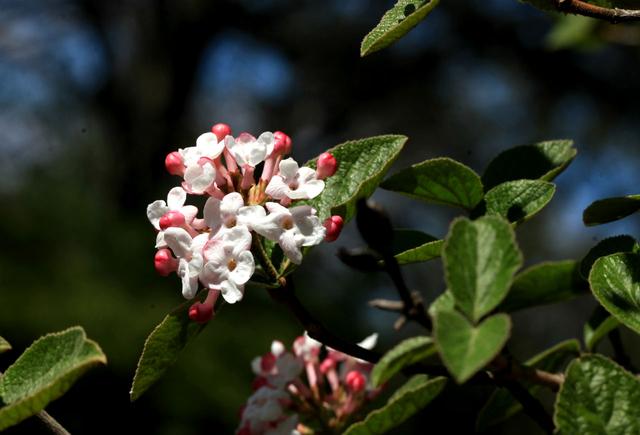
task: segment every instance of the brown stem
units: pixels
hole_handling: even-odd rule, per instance
[[[521,380],[547,387],[556,393],[564,381],[564,375],[559,373],[553,373],[537,369],[533,367],[526,366],[515,360],[504,355],[499,355],[492,363],[490,367],[496,378],[511,380]]]
[[[554,0],[555,5],[558,10],[565,13],[575,14],[608,21],[615,24],[616,23],[634,21],[640,20],[640,10],[636,10],[615,8],[608,8],[596,5],[580,0]]]
[[[521,404],[525,413],[531,418],[548,434],[552,434],[554,430],[554,424],[552,419],[543,406],[522,384],[514,380],[506,380],[499,383],[499,384],[508,390],[513,397]]]

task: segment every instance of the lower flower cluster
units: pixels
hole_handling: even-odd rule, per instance
[[[242,300],[245,285],[255,272],[256,264],[252,251],[253,237],[260,236],[278,244],[289,261],[298,265],[302,260],[301,248],[336,239],[341,230],[343,222],[341,216],[333,216],[322,223],[317,216],[317,211],[309,205],[294,205],[297,201],[313,199],[323,192],[325,180],[337,171],[337,160],[329,153],[323,153],[317,160],[317,168],[300,167],[294,159],[284,157],[291,152],[292,144],[290,137],[281,132],[264,132],[256,138],[248,133],[233,137],[227,124],[215,124],[210,131],[198,136],[195,146],[172,152],[165,158],[165,165],[169,173],[182,177],[181,185],[170,190],[166,200],[157,200],[147,206],[147,217],[157,231],[156,243],[155,268],[163,277],[174,272],[181,278],[183,297],[193,299],[201,287],[209,291],[204,303],[196,302],[188,312],[193,321],[206,322],[212,317],[214,305],[220,294],[228,304]],[[198,195],[207,197],[201,218],[198,208],[192,205],[185,205],[188,195]],[[261,175],[256,180],[258,167]]]
[[[249,398],[241,413],[241,422],[236,434],[241,435],[283,435],[315,433],[326,431],[337,432],[349,422],[365,404],[377,396],[380,390],[367,388],[368,379],[372,364],[352,357],[338,351],[328,348],[324,349],[321,343],[311,338],[306,334],[296,339],[290,351],[279,341],[274,341],[269,352],[253,360],[251,365],[256,377],[253,383],[253,393]],[[360,346],[370,349],[375,346],[377,335],[373,334],[361,342]]]

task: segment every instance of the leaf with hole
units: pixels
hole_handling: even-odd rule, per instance
[[[487,192],[485,196],[485,201],[474,213],[479,215],[482,210],[488,215],[499,215],[507,219],[513,223],[521,223],[529,219],[543,209],[551,201],[556,189],[553,183],[540,180],[516,180],[502,183],[496,186]]]

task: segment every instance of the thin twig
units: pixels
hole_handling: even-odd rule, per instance
[[[553,391],[558,391],[564,380],[564,375],[559,373],[553,373],[545,371],[532,367],[526,366],[512,358],[502,355],[498,355],[491,364],[490,369],[494,375],[503,379],[512,380],[520,380],[527,381],[531,383],[547,387]]]
[[[533,420],[548,434],[552,434],[554,430],[554,424],[552,418],[546,411],[544,407],[539,400],[534,397],[524,386],[517,381],[513,380],[505,380],[503,381],[497,381],[498,385],[502,386],[507,389],[510,393],[522,406],[525,413]]]
[[[615,24],[616,23],[634,21],[640,20],[640,10],[613,8],[608,8],[585,2],[581,0],[554,0],[555,5],[558,10],[565,13],[575,14],[608,21]]]

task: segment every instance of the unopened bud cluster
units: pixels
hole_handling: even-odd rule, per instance
[[[281,341],[273,341],[270,352],[252,360],[252,369],[256,376],[253,385],[253,393],[242,410],[240,425],[236,433],[240,435],[279,434],[300,434],[311,433],[309,427],[320,423],[322,427],[328,427],[338,433],[364,405],[378,395],[379,389],[368,389],[368,379],[372,364],[352,357],[328,347],[323,358],[322,344],[305,334],[294,341],[291,351],[287,350]],[[374,334],[361,342],[361,346],[370,349],[374,347],[378,335]]]
[[[296,201],[312,199],[320,195],[325,186],[324,180],[336,172],[338,163],[333,155],[325,153],[318,158],[317,169],[300,167],[294,159],[285,157],[292,151],[292,140],[283,132],[264,132],[256,138],[248,133],[232,136],[230,127],[225,124],[215,124],[210,131],[199,136],[195,145],[169,153],[164,161],[169,174],[181,177],[181,185],[170,190],[166,200],[157,200],[147,206],[147,216],[157,231],[154,265],[159,275],[166,276],[174,272],[181,278],[183,297],[193,299],[201,287],[209,291],[205,300],[194,304],[189,311],[190,318],[199,322],[207,322],[213,314],[213,307],[220,294],[228,303],[235,303],[243,297],[244,287],[254,273],[256,265],[252,251],[252,239],[258,235],[279,244],[288,259],[298,265],[302,260],[301,247],[317,245],[324,240],[331,241],[336,239],[342,227],[342,218],[334,216],[321,223],[315,209],[307,205],[295,205]],[[185,205],[188,195],[199,195],[207,197],[201,217],[195,205]],[[259,176],[256,171],[260,164],[261,170]]]

